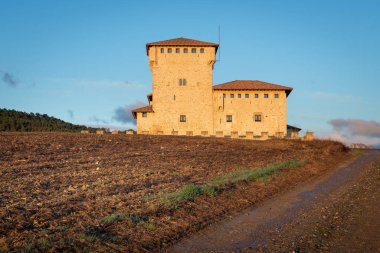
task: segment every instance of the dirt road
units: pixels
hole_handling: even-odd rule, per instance
[[[167,251],[172,252],[321,252],[380,252],[380,242],[379,238],[380,226],[380,151],[369,151],[353,161],[316,180],[300,185],[288,192],[278,195],[227,220],[214,224],[192,236],[181,241]]]

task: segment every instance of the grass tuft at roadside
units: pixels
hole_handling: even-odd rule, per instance
[[[186,201],[193,201],[201,195],[214,196],[220,191],[223,187],[233,185],[240,182],[257,181],[265,181],[270,179],[274,175],[279,173],[285,169],[293,169],[298,168],[305,164],[305,161],[293,160],[281,162],[271,164],[263,168],[243,170],[238,170],[215,178],[209,182],[201,185],[190,184],[186,185],[177,192],[164,195],[161,200],[165,207],[172,209],[176,209],[182,203]]]

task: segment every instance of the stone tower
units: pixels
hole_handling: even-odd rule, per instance
[[[154,114],[148,116],[154,117],[150,122],[149,132],[155,134],[162,134],[199,135],[206,130],[210,135],[213,131],[213,95],[212,91],[213,75],[213,70],[218,44],[182,38],[168,40],[150,43],[146,44],[147,53],[149,60],[149,64],[152,75],[152,98],[150,104],[153,108]]]

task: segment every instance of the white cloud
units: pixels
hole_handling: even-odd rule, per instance
[[[66,78],[47,78],[44,80],[51,82],[62,84],[68,84],[68,83],[84,87],[104,87],[113,88],[134,89],[139,88],[143,89],[147,87],[147,85],[135,82],[128,81],[114,80],[92,80],[88,79]]]
[[[376,146],[380,144],[380,122],[373,121],[369,121],[357,119],[334,119],[327,122],[333,127],[333,131],[325,135],[319,136],[320,138],[337,140],[346,144],[349,145],[353,143],[361,143],[372,146]]]
[[[334,131],[331,132],[331,133],[324,135],[320,135],[315,137],[322,139],[326,139],[335,140],[343,143],[349,146],[350,144],[355,143],[361,143],[370,146],[378,146],[380,143],[380,138],[373,138],[365,136],[346,136],[338,132]]]

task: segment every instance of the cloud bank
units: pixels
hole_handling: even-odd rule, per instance
[[[380,144],[380,122],[374,121],[369,121],[357,119],[334,119],[327,122],[333,127],[333,131],[325,137],[329,138],[343,142],[347,144],[356,143],[362,143],[368,145],[376,145],[376,146]]]
[[[135,109],[136,108],[141,107],[145,105],[147,105],[140,101],[136,101],[133,103],[128,105],[122,106],[124,107],[119,107],[115,109],[113,119],[119,122],[124,123],[130,123],[134,125],[136,124],[136,122],[132,115],[131,110]]]
[[[334,119],[329,122],[333,127],[336,131],[345,133],[347,134],[357,136],[355,135],[363,136],[367,137],[380,138],[380,122],[373,121],[369,121],[354,119]]]

